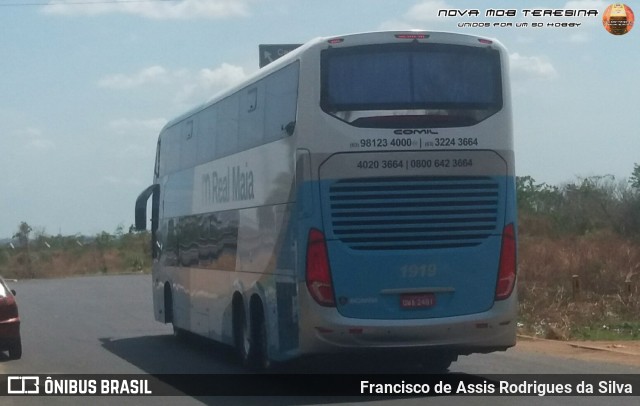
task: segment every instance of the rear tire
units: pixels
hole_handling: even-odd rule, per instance
[[[22,347],[21,340],[22,339],[18,338],[10,345],[8,351],[10,360],[16,360],[21,358],[22,354]]]
[[[268,343],[266,325],[264,321],[264,315],[261,304],[252,307],[250,318],[247,318],[241,301],[234,306],[233,328],[234,332],[234,340],[237,354],[243,366],[258,371],[263,371],[269,369],[272,365],[268,355]]]
[[[269,357],[268,350],[268,340],[266,324],[263,310],[261,305],[252,312],[251,334],[252,336],[251,344],[252,342],[250,357],[251,361],[251,365],[255,370],[266,371],[272,367],[272,363]]]
[[[430,373],[442,373],[447,372],[451,364],[458,359],[457,354],[447,353],[432,353],[430,352],[423,355],[422,360],[422,368]]]
[[[235,299],[233,306],[233,316],[232,321],[233,325],[234,343],[238,357],[243,366],[248,366],[250,362],[250,347],[248,331],[248,324],[242,301],[242,299]]]
[[[164,320],[165,324],[172,323],[173,321],[173,301],[171,289],[169,283],[165,283],[164,288]]]
[[[165,324],[172,324],[173,332],[174,337],[180,340],[185,339],[187,335],[187,331],[183,329],[176,326],[174,320],[174,304],[172,292],[169,283],[165,283],[164,288],[164,308]]]

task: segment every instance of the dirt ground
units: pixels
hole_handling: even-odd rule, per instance
[[[547,355],[584,360],[623,364],[633,366],[640,367],[640,341],[561,341],[542,339],[532,337],[519,335],[515,351],[521,351],[541,353]]]

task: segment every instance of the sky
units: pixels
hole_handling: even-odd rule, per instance
[[[113,0],[0,0],[0,238],[13,236],[23,220],[37,233],[49,235],[97,234],[102,231],[113,232],[120,226],[127,230],[134,221],[134,202],[138,194],[151,183],[157,135],[167,121],[206,101],[225,88],[238,83],[258,69],[258,44],[303,43],[316,37],[377,30],[418,29],[458,32],[499,39],[507,48],[510,58],[517,176],[531,176],[537,181],[557,185],[589,176],[612,175],[617,179],[628,178],[640,159],[640,26],[619,37],[604,30],[601,17],[611,1],[591,0],[482,1],[450,0],[132,0],[117,2]],[[523,16],[525,9],[598,10],[598,17]],[[486,9],[516,9],[516,16],[499,18],[485,17]],[[625,3],[640,17],[640,0],[629,0]],[[438,10],[460,10],[456,16],[438,16]],[[573,27],[548,27],[548,23],[575,23]],[[481,16],[462,15],[463,10],[478,10]],[[512,27],[492,27],[496,23],[512,23]]]

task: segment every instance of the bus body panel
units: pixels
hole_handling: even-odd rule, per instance
[[[431,351],[441,349],[452,350],[462,355],[474,353],[485,353],[506,349],[515,345],[516,337],[517,295],[514,293],[509,299],[497,302],[487,311],[468,315],[430,319],[385,320],[345,318],[334,308],[321,307],[305,292],[300,298],[300,311],[306,316],[300,318],[300,353],[329,353],[373,350],[398,349]]]
[[[461,34],[426,32],[385,32],[315,39],[256,73],[244,83],[217,96],[208,103],[170,122],[160,134],[154,182],[160,186],[160,211],[155,243],[159,252],[152,269],[155,319],[234,346],[234,304],[239,297],[246,315],[261,307],[270,359],[282,361],[309,353],[398,348],[442,348],[462,354],[503,350],[515,344],[517,297],[515,290],[506,300],[494,300],[504,226],[516,223],[514,158],[507,54],[498,42]],[[351,47],[399,43],[426,42],[486,49],[500,55],[502,107],[473,125],[361,128],[321,109],[324,51]],[[318,229],[325,235],[336,307],[320,306],[310,295],[305,281],[309,230]],[[264,134],[266,142],[211,159],[207,150],[220,147],[207,139],[237,124],[239,137],[250,139],[255,132]],[[479,207],[478,222],[468,225],[447,210],[487,200],[490,207]],[[403,293],[433,293],[435,303],[421,302],[411,308],[401,308]],[[365,216],[369,224],[358,224],[358,205],[371,204],[370,213],[387,212],[381,226]],[[404,217],[390,214],[394,211],[431,210],[438,222],[430,225],[425,219],[433,214]],[[472,235],[462,246],[445,243],[460,240],[459,235]],[[291,118],[291,93],[296,91],[295,118]],[[384,191],[378,196],[365,188],[373,183]],[[399,247],[381,249],[391,237]],[[405,189],[389,201],[392,188]],[[434,229],[449,224],[442,243],[442,230]],[[393,231],[393,220],[401,220],[395,225],[406,230]],[[254,120],[255,111],[264,115]]]
[[[506,163],[493,151],[416,151],[391,153],[380,152],[335,154],[322,163],[319,170],[323,226],[328,243],[329,259],[339,313],[347,317],[388,319],[445,317],[481,312],[490,308],[494,299],[506,201]],[[427,302],[410,309],[401,307],[402,297],[408,300],[422,300]],[[339,174],[350,174],[347,179]]]
[[[254,149],[168,175],[160,180],[162,192],[161,221],[157,243],[162,246],[161,260],[153,264],[155,319],[164,322],[166,313],[165,284],[171,289],[173,323],[178,328],[228,343],[233,344],[230,302],[235,292],[239,292],[248,303],[253,294],[259,296],[266,308],[267,322],[272,324],[273,341],[285,350],[296,346],[297,340],[294,305],[296,293],[294,236],[290,218],[295,209],[292,196],[294,178],[292,140],[286,139],[267,144],[263,149]],[[281,331],[279,325],[290,327]]]

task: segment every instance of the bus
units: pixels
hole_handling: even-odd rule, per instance
[[[242,83],[165,125],[158,138],[153,183],[136,198],[136,228],[146,229],[148,201],[151,197],[152,278],[155,319],[172,324],[176,333],[189,332],[234,346],[244,364],[262,368],[305,355],[347,353],[405,354],[429,368],[446,370],[460,355],[505,350],[515,345],[517,305],[516,291],[516,210],[512,115],[507,52],[497,40],[446,32],[400,31],[355,34],[314,39],[263,68]]]

